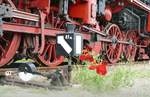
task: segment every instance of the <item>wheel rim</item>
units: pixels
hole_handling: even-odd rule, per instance
[[[4,31],[3,36],[0,37],[0,67],[5,65],[6,64],[12,59],[16,52],[19,46],[21,39],[21,38],[20,34],[16,33],[5,32]]]
[[[108,35],[107,39],[111,39],[113,41],[110,43],[105,43],[105,47],[104,45],[106,52],[106,57],[111,64],[112,62],[112,64],[117,62],[118,61],[119,61],[121,53],[122,53],[122,44],[116,42],[119,40],[122,40],[122,35],[120,30],[118,26],[114,24],[112,24],[108,27],[107,31],[107,35]]]
[[[32,58],[37,62],[37,63],[49,66],[50,67],[55,67],[59,65],[64,61],[64,57],[62,56],[57,56],[56,53],[56,42],[53,40],[51,40],[47,39],[45,45],[43,53],[35,57]],[[57,16],[58,13],[56,13],[52,11],[53,12],[51,12],[49,17],[46,17],[47,22],[48,26],[49,27],[57,29],[64,29],[65,23],[65,21],[63,21],[58,17]]]
[[[56,43],[53,41],[49,41],[51,42],[47,42],[45,45],[45,47],[43,53],[37,56],[37,60],[39,64],[40,63],[46,65],[50,67],[54,67],[59,65],[60,64],[64,61],[64,57],[62,56],[57,56],[56,53]]]
[[[130,43],[129,45],[124,45],[124,49],[123,50],[125,57],[126,60],[129,60],[134,61],[136,53],[137,48],[138,47],[134,46],[135,43],[136,45],[138,40],[136,31],[128,31],[126,35],[126,41]]]

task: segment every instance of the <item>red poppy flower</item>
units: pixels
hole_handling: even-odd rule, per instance
[[[82,61],[86,60],[85,59],[85,56],[83,55],[82,55],[78,58]]]
[[[94,60],[92,56],[88,54],[84,55],[82,55],[78,58],[82,61],[86,61],[93,62]]]
[[[95,70],[96,68],[96,66],[92,65],[91,65],[87,68],[90,70]]]
[[[98,65],[97,64],[96,70],[97,74],[102,75],[106,75],[107,73],[107,64],[102,64],[102,63]]]
[[[86,57],[87,61],[91,62],[95,61],[94,60],[92,56],[88,54]]]

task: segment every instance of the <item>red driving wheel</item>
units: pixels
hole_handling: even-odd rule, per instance
[[[134,61],[136,53],[137,47],[135,46],[137,43],[138,39],[138,35],[136,31],[128,31],[126,34],[126,41],[130,43],[131,44],[124,45],[123,51],[125,56],[126,60],[129,60]]]
[[[46,65],[50,67],[54,67],[59,65],[64,61],[64,57],[62,56],[57,56],[56,53],[56,45],[55,41],[49,41],[45,43],[45,45],[43,53],[37,56],[36,59],[36,60],[38,63]]]
[[[9,62],[13,57],[16,53],[17,50],[20,44],[21,38],[20,34],[16,33],[7,32],[3,32],[3,34],[4,35],[0,36],[0,67],[3,66]]]
[[[108,42],[104,43],[104,48],[106,52],[106,57],[111,64],[112,62],[112,64],[117,62],[118,61],[119,61],[122,51],[122,44],[118,43],[119,40],[122,40],[122,34],[119,27],[118,26],[114,24],[110,24],[107,29],[106,32],[107,36],[108,35],[107,39],[110,40],[112,40],[112,42]]]

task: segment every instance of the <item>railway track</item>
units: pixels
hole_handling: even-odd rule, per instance
[[[20,68],[6,68],[8,69],[1,68],[0,71],[0,84],[3,85],[11,85],[23,87],[38,88],[55,89],[59,89],[63,88],[67,86],[69,86],[69,76],[70,78],[69,74],[70,76],[68,69],[68,65],[63,65],[65,66],[59,66],[54,68],[52,67],[37,67],[37,70],[31,73],[32,72],[22,72],[18,69]]]
[[[71,85],[68,85],[71,83],[69,83],[70,78],[69,77],[71,76],[69,71],[68,70],[68,65],[64,65],[66,66],[59,66],[54,68],[52,67],[37,67],[37,71],[31,74],[33,75],[32,79],[28,81],[24,81],[20,78],[19,73],[20,73],[18,69],[19,68],[4,68],[6,69],[2,68],[0,70],[0,84],[3,85],[10,85],[23,87],[32,88],[37,88],[54,89],[60,89],[64,88]],[[140,61],[136,62],[121,62],[117,63],[114,65],[112,66],[114,67],[122,65],[140,65],[144,63],[145,64],[149,64],[149,61]],[[79,68],[86,68],[86,66],[80,65],[76,66]],[[73,66],[73,67],[77,67],[75,66],[77,65]]]

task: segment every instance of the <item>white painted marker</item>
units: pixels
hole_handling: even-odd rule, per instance
[[[68,54],[70,54],[72,50],[72,49],[66,41],[65,42],[64,36],[58,36],[57,39],[57,43],[61,45]]]

